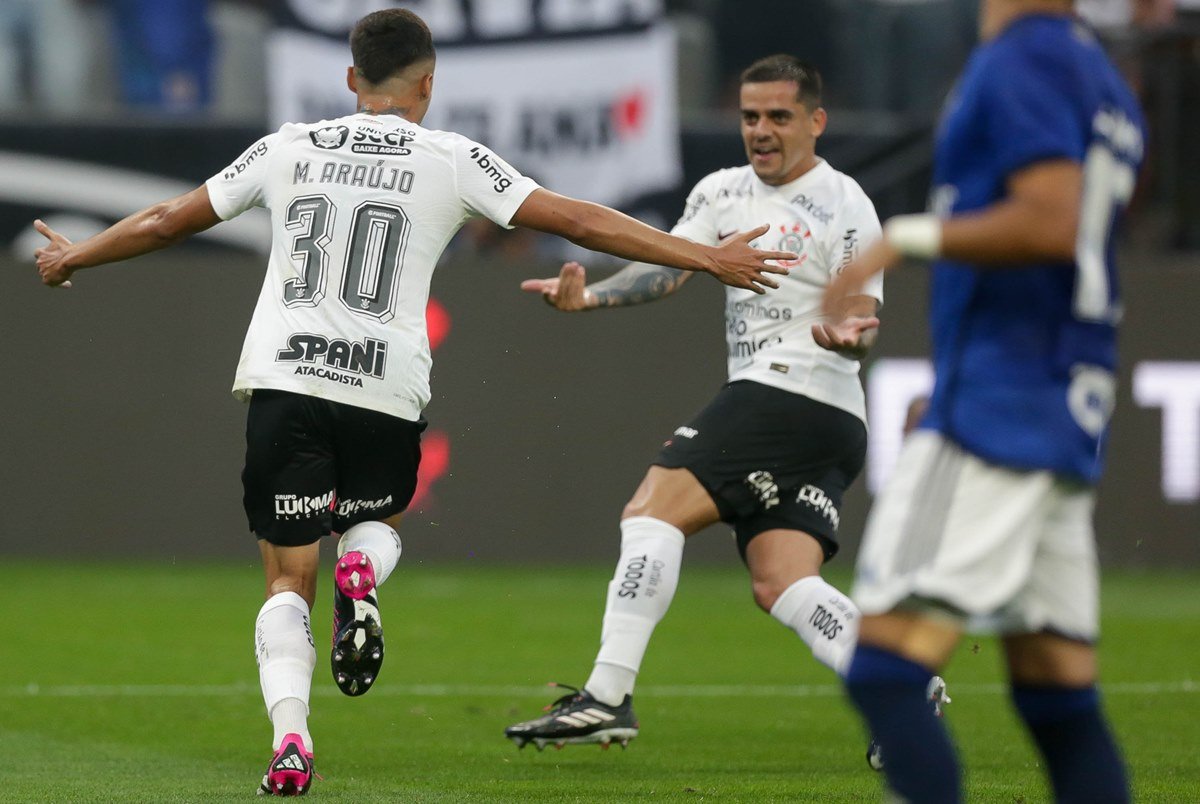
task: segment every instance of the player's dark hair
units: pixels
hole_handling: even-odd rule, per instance
[[[797,100],[813,111],[821,105],[822,95],[822,77],[814,66],[788,54],[777,54],[760,59],[744,70],[741,76],[741,83],[761,83],[783,81],[795,82],[798,88]]]
[[[430,29],[419,16],[405,9],[392,8],[374,12],[365,16],[357,22],[350,34],[350,44],[355,70],[368,83],[377,85],[396,75],[411,65],[436,58]]]

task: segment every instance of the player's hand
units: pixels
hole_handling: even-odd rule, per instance
[[[812,325],[812,335],[818,346],[856,360],[865,357],[870,345],[864,341],[864,334],[877,330],[880,325],[880,318],[872,316],[849,316],[836,323],[820,323]]]
[[[69,278],[73,271],[65,266],[64,261],[67,249],[72,242],[39,219],[34,221],[34,228],[49,241],[45,246],[35,250],[36,265],[43,284],[56,287],[71,288]]]
[[[822,313],[831,318],[838,316],[841,302],[848,297],[860,295],[867,281],[877,273],[883,271],[899,262],[902,256],[896,249],[881,239],[867,249],[857,258],[843,268],[834,278],[826,288],[822,301]]]
[[[777,288],[779,284],[766,274],[788,275],[788,267],[768,263],[772,260],[795,260],[798,255],[788,252],[766,251],[751,247],[750,242],[769,231],[770,225],[764,225],[752,230],[725,239],[715,250],[716,263],[707,271],[726,285],[747,289],[762,294],[769,288]]]
[[[532,279],[523,281],[520,286],[523,291],[541,294],[546,302],[557,309],[570,312],[587,310],[597,307],[597,299],[586,287],[586,277],[585,268],[577,262],[567,262],[562,267],[559,277],[546,279]]]

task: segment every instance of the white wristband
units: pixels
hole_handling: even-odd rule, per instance
[[[921,259],[933,259],[940,255],[942,240],[942,222],[937,216],[930,214],[913,214],[891,217],[883,227],[884,240],[903,255]]]

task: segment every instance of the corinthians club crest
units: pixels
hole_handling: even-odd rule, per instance
[[[779,264],[788,267],[794,267],[802,264],[807,260],[806,246],[812,235],[811,231],[806,224],[799,220],[789,225],[784,223],[778,227],[781,236],[775,250],[791,252],[799,256],[794,260],[778,260]]]

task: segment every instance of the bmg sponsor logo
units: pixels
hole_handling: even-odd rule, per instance
[[[235,178],[246,170],[258,158],[267,154],[268,148],[266,142],[259,142],[255,147],[244,154],[242,158],[232,165],[224,172],[223,177],[227,181]]]
[[[493,189],[498,193],[502,193],[511,187],[513,181],[512,176],[502,165],[496,157],[476,146],[471,148],[469,152],[471,158],[485,175],[494,182]]]
[[[840,273],[857,257],[858,252],[859,236],[856,228],[850,228],[843,234],[842,241],[842,256],[836,272]]]

